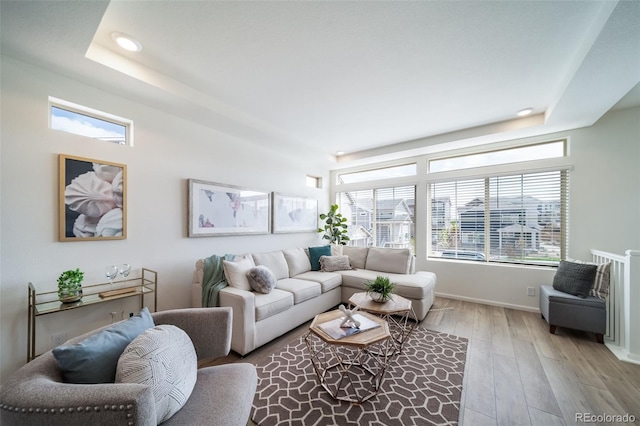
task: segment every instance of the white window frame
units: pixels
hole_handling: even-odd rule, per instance
[[[88,116],[98,120],[104,121],[123,126],[125,129],[125,143],[119,145],[134,147],[134,124],[133,120],[85,106],[61,99],[49,96],[48,101],[48,120],[49,128],[53,129],[51,121],[51,107],[55,107],[75,113]],[[98,141],[98,139],[85,136]],[[76,133],[70,133],[82,136]]]
[[[395,186],[416,185],[415,213],[415,242],[416,254],[426,261],[431,245],[431,201],[427,192],[430,183],[455,180],[460,180],[492,176],[507,176],[517,174],[564,170],[570,171],[574,168],[569,155],[571,142],[569,136],[561,136],[551,139],[540,138],[536,137],[518,140],[509,140],[486,145],[438,152],[417,156],[403,158],[391,161],[335,169],[330,172],[330,194],[332,200],[338,201],[338,193],[342,192],[390,187]],[[548,143],[562,141],[565,145],[565,156],[561,157],[488,166],[434,173],[428,173],[428,165],[430,160],[528,146]],[[338,184],[338,175],[346,173],[378,169],[406,164],[416,163],[416,176],[411,176],[346,184]],[[567,234],[564,254],[569,252],[569,239]],[[565,222],[568,229],[570,225],[568,221],[569,214],[567,205]],[[530,267],[525,264],[509,263],[509,266]],[[504,264],[492,262],[493,265],[499,266]],[[435,259],[431,256],[430,261]]]

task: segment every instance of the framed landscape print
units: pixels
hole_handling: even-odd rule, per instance
[[[91,159],[60,154],[59,159],[59,241],[70,241],[109,240],[125,239],[127,231],[126,220],[126,201],[127,197],[126,188],[127,170],[126,165]]]
[[[318,228],[318,204],[317,200],[304,197],[286,195],[277,193],[273,193],[273,233],[280,233],[311,232],[316,232]]]
[[[266,234],[271,232],[271,200],[270,193],[252,190],[229,185],[190,179],[189,184],[189,214],[188,233],[189,237],[221,236],[255,234]]]

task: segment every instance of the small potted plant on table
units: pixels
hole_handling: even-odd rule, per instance
[[[366,284],[367,292],[374,302],[384,303],[391,300],[395,284],[390,281],[389,278],[381,276],[377,276],[375,280],[370,281]]]
[[[58,296],[60,301],[64,303],[70,303],[79,301],[82,297],[82,290],[81,285],[85,274],[77,268],[74,270],[69,270],[62,273],[57,280],[58,286]]]

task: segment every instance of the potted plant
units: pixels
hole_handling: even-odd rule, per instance
[[[318,228],[318,233],[324,232],[323,239],[329,240],[329,244],[342,245],[346,245],[348,240],[350,240],[347,234],[348,230],[347,219],[337,212],[338,208],[338,204],[334,204],[330,208],[329,212],[325,214],[320,214],[320,219],[325,221],[324,228]]]
[[[393,291],[396,285],[390,281],[388,277],[377,276],[375,280],[370,281],[366,284],[367,294],[370,295],[373,301],[381,303],[385,303],[392,298]]]
[[[82,298],[82,290],[81,285],[85,274],[77,268],[74,270],[68,270],[64,272],[59,276],[57,281],[58,285],[58,299],[64,303],[70,303],[78,301]]]

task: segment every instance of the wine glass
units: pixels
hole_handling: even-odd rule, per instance
[[[119,272],[123,277],[124,278],[128,277],[131,271],[131,265],[126,263],[119,266]]]
[[[116,265],[110,265],[105,268],[105,275],[110,281],[111,287],[113,290],[113,282],[116,277],[117,277],[119,270],[118,266]]]

